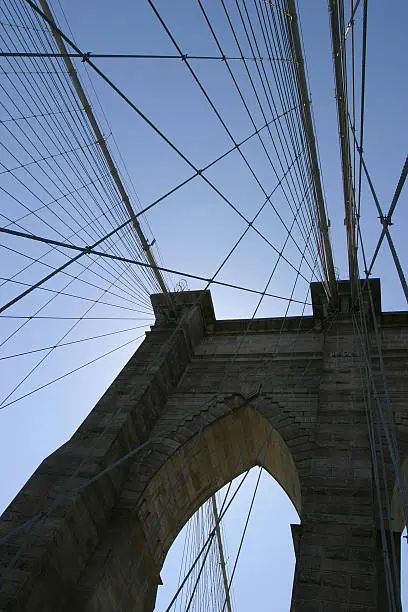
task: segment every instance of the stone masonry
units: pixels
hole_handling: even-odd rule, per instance
[[[317,283],[312,285],[313,316],[248,320],[216,321],[209,291],[172,293],[173,310],[162,295],[151,296],[157,321],[137,351],[71,439],[42,463],[5,512],[0,522],[0,538],[36,516],[29,525],[8,539],[0,548],[0,609],[8,612],[111,611],[153,611],[160,570],[170,546],[187,520],[207,498],[231,479],[255,465],[262,465],[283,486],[299,513],[301,524],[292,526],[296,563],[291,612],[384,612],[388,610],[360,366],[361,353],[350,310],[349,282],[339,281],[339,309],[334,313],[326,309],[323,288]],[[382,313],[379,280],[371,280],[371,287],[379,326],[393,414],[389,415],[397,437],[404,477],[408,482],[408,313]],[[401,508],[395,492],[390,461],[384,449],[394,523],[386,536],[397,544],[403,525]],[[378,360],[374,360],[374,376],[380,377]]]

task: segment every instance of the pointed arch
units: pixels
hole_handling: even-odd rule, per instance
[[[289,447],[267,417],[241,397],[235,396],[202,412],[195,412],[184,405],[185,421],[165,436],[159,437],[161,431],[168,428],[169,411],[157,424],[151,436],[156,440],[131,470],[109,527],[80,582],[75,603],[86,602],[83,610],[102,612],[115,609],[119,602],[123,611],[136,609],[142,612],[151,612],[154,608],[157,586],[161,583],[160,570],[170,547],[186,522],[209,497],[232,479],[256,465],[262,466],[284,489],[300,516],[301,512],[301,491],[298,473]],[[92,583],[92,595],[86,584]]]
[[[152,532],[157,524],[157,536],[150,541],[150,549],[157,565],[161,566],[169,548],[182,527],[203,503],[214,493],[237,476],[256,465],[263,466],[283,488],[294,505],[299,515],[301,514],[301,504],[300,481],[292,454],[282,437],[265,416],[248,404],[244,404],[237,408],[229,411],[188,438],[169,456],[149,479],[136,511],[139,520],[146,530]],[[171,492],[172,485],[178,477],[178,485]],[[131,479],[125,488],[133,487]]]
[[[224,558],[226,563],[227,580],[231,582],[232,608],[248,609],[251,605],[258,610],[267,610],[272,592],[275,609],[289,611],[295,570],[294,537],[293,530],[299,527],[299,516],[284,490],[264,468],[252,467],[247,476],[240,475],[216,493],[218,512],[222,509],[224,503],[232,502],[221,525]],[[161,570],[163,585],[158,588],[155,611],[162,612],[167,608],[213,528],[214,515],[212,501],[208,500],[188,521],[172,544]],[[221,610],[225,597],[218,541],[213,537],[194,601],[200,609]],[[206,549],[182,588],[174,606],[174,610],[184,610],[191,595],[202,565]],[[213,589],[208,589],[209,582],[217,586]],[[276,571],[270,572],[271,567],[276,567]]]

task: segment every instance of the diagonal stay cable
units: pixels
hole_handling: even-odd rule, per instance
[[[82,247],[74,250],[80,250],[79,253],[54,270],[17,296],[4,305],[0,307],[0,314],[16,303],[46,282],[75,262],[83,256],[91,253],[92,249],[98,246],[132,222],[131,217],[120,225],[101,238],[92,245],[83,249]],[[11,233],[11,229],[6,231],[3,227],[2,232]]]
[[[396,249],[389,230],[388,223],[383,222],[384,215],[376,192],[370,175],[368,170],[361,150],[357,144],[356,148],[360,158],[362,167],[366,176],[367,181],[376,206],[379,217],[383,224],[383,228],[385,232],[398,274],[407,302],[408,304],[408,286],[403,269],[400,262]],[[351,124],[351,120],[349,116],[351,126],[351,130],[356,144],[356,139],[354,126]],[[366,279],[368,279],[370,273],[368,269],[365,269]]]
[[[94,301],[94,299],[89,297],[78,295],[64,291],[43,287],[38,287],[39,290],[48,292],[85,301]],[[120,304],[116,304],[99,300],[98,304],[101,304],[112,307],[135,312],[143,312],[143,310],[130,307],[131,306],[125,306]],[[32,284],[3,277],[0,276],[0,280],[9,282],[23,286],[30,287]],[[146,307],[146,314],[150,314],[152,312]],[[111,290],[107,290],[107,293],[112,293]],[[75,278],[74,280],[80,280]],[[100,289],[103,291],[105,289]]]
[[[80,365],[73,369],[67,371],[61,375],[45,383],[9,402],[1,405],[0,408],[2,410],[11,405],[23,399],[33,395],[35,393],[73,374],[90,365],[115,352],[125,347],[138,340],[145,335],[143,334],[118,346]]]
[[[0,361],[14,358],[24,356],[43,351],[53,348],[59,348],[64,347],[70,345],[93,340],[103,338],[122,333],[133,331],[137,329],[145,328],[145,325],[141,325],[119,330],[118,330],[84,338],[82,338],[63,343],[56,344],[35,349],[18,353],[16,353],[0,357]]]
[[[75,148],[65,149],[60,150],[56,153],[45,156],[38,159],[33,159],[27,162],[23,163],[11,168],[6,167],[1,161],[0,163],[3,168],[0,171],[0,176],[7,174],[11,174],[18,170],[25,169],[31,165],[38,165],[42,162],[46,161],[51,160],[55,161],[57,157],[67,155],[76,151],[82,151],[86,148],[90,148],[96,144],[96,140],[94,143],[91,142]],[[16,159],[12,152],[2,143],[1,144],[9,155]]]
[[[402,170],[400,178],[391,203],[390,208],[387,214],[383,219],[383,224],[385,223],[387,226],[391,224],[392,215],[394,211],[408,174],[408,156],[407,156]],[[384,226],[370,264],[367,270],[367,275],[370,275],[382,243],[386,233]]]
[[[48,202],[41,205],[33,210],[30,209],[28,212],[12,220],[5,216],[4,213],[0,213],[3,216],[9,221],[9,225],[18,224],[25,219],[30,216],[44,209],[49,209],[53,203],[58,205],[59,201],[71,195],[72,193],[79,192],[88,186],[92,185],[96,182],[101,180],[108,175],[101,175],[96,177],[88,183],[79,186],[73,190],[62,194],[62,195],[52,199]],[[26,119],[23,116],[22,119]]]
[[[54,270],[55,267],[41,260],[46,256],[54,249],[50,249],[44,253],[39,257],[36,258],[4,244],[0,244],[0,247],[10,251],[31,261],[31,262],[16,272],[13,276],[3,280],[0,284],[0,288],[7,282],[18,282],[13,280],[20,274],[28,270],[33,264],[39,264],[48,269]],[[105,289],[99,285],[92,282],[88,279],[84,279],[79,276],[64,271],[62,274],[76,281],[76,282],[86,284],[84,285],[100,290]],[[128,292],[120,288],[122,292],[131,297],[126,297],[115,292],[109,291],[109,294],[115,297],[132,304],[137,303],[144,306],[146,305]],[[84,266],[83,272],[87,271],[101,278],[106,282],[110,282],[88,266]],[[53,291],[48,288],[44,290]],[[43,290],[43,287],[37,288]]]
[[[93,269],[95,261],[90,256],[86,266],[82,268],[74,275],[68,275],[69,280],[65,283],[63,287],[55,292],[50,290],[53,295],[50,299],[40,306],[32,313],[30,314],[22,324],[5,338],[0,344],[2,346],[9,341],[26,326],[31,319],[35,318],[59,295],[72,284],[75,282],[81,281],[85,282],[87,286],[89,285],[94,287],[103,292],[103,294],[110,293],[112,290],[105,287],[100,287],[92,283],[85,281],[81,278],[84,273],[96,273]],[[21,252],[1,244],[1,246],[21,255],[28,256]],[[141,309],[139,304],[138,312],[145,313],[147,309],[150,314],[150,308],[145,307]],[[127,299],[116,294],[120,299]],[[111,281],[105,281],[110,283],[109,287],[111,287]],[[40,291],[44,289],[43,287],[39,287]],[[47,266],[54,270],[53,266]]]
[[[103,297],[110,288],[120,281],[129,266],[129,263],[124,269],[100,296],[94,300],[91,300],[91,305],[87,305],[85,312],[73,323],[71,325],[67,331],[65,331],[55,345],[48,349],[45,355],[41,356],[39,361],[31,368],[7,394],[0,403],[0,410],[24,397],[22,396],[13,400],[9,400],[21,386],[43,363],[53,352],[58,345],[65,339],[86,316],[99,302],[99,298]],[[53,299],[57,296],[54,296],[50,299]]]
[[[113,259],[140,266],[149,267],[150,264],[124,257],[120,257],[99,251],[96,251],[89,247],[84,248],[79,246],[62,243],[37,236],[22,233],[11,230],[7,230],[8,233],[22,237],[49,243],[53,243],[58,242],[59,246],[89,254]],[[259,290],[253,289],[239,285],[215,280],[202,276],[191,274],[186,272],[164,267],[158,267],[159,270],[172,274],[205,282],[210,282],[217,285],[228,287],[259,295],[263,293]],[[282,300],[303,303],[302,301],[295,299],[291,300],[283,296],[277,295],[278,294],[266,293],[267,296]],[[0,232],[5,232],[4,228],[0,228]]]
[[[245,523],[243,531],[236,556],[231,575],[228,585],[228,593],[230,592],[235,573],[240,555],[244,541],[248,526],[257,493],[259,486],[263,469],[261,466],[259,472],[256,482],[253,494],[251,500]],[[226,596],[221,611],[224,612],[227,602],[227,594]]]
[[[19,315],[5,315],[0,318],[11,319],[30,319],[53,320],[77,320],[81,317],[75,316],[77,317],[46,315],[41,316]],[[123,321],[130,320],[145,321],[147,317],[117,317],[101,316],[96,317],[87,317],[83,320],[112,320]]]

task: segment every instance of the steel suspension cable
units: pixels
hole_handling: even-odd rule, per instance
[[[366,83],[366,66],[367,44],[367,22],[368,0],[364,0],[363,9],[363,22],[362,45],[361,86],[360,122],[360,134],[359,151],[363,154],[364,130],[365,101]],[[359,171],[357,205],[356,215],[358,219],[360,217],[361,205],[362,175],[362,156],[359,157]]]
[[[292,156],[292,150],[304,147],[306,143],[299,137],[300,129],[300,124],[298,120],[295,127],[295,120],[293,116],[285,120],[291,146],[288,146],[286,132],[281,128],[282,136],[287,146],[289,156]],[[283,84],[283,75],[287,71],[278,70],[276,66],[271,66],[271,69],[278,93],[279,100],[282,108],[285,108],[285,99],[288,105],[290,100],[298,99],[299,105],[299,110],[301,107],[301,100],[293,95],[293,89],[289,93],[289,88]],[[275,39],[275,28],[272,32],[271,38],[267,31],[264,10],[261,2],[261,12],[258,7],[258,3],[254,0],[253,2],[256,12],[265,47],[269,56],[273,52],[270,38]],[[305,161],[303,157],[299,162],[296,175],[298,184],[299,185],[306,180]],[[275,104],[270,81],[266,70],[262,66],[262,71],[264,75],[269,92],[268,103],[270,98],[273,104]],[[309,222],[313,224],[312,216],[310,214],[310,201],[308,201],[307,213],[309,213]],[[276,28],[276,40],[280,43],[280,38],[277,34],[283,28]],[[258,45],[255,34],[253,34],[253,38],[256,45]],[[248,13],[245,2],[244,4],[245,12]],[[250,22],[251,31],[253,31],[253,26]],[[317,233],[315,237],[317,244],[318,242]],[[248,21],[250,19],[248,14]],[[284,153],[286,157],[285,148]]]
[[[156,59],[160,60],[167,59],[173,59],[182,60],[186,59],[191,60],[231,61],[268,62],[291,62],[292,60],[288,58],[284,58],[225,56],[223,55],[217,56],[186,54],[181,55],[177,54],[131,54],[105,53],[85,52],[82,56],[80,53],[34,52],[0,52],[0,57],[42,58],[50,58],[54,59],[59,58],[76,58],[80,59],[85,63],[90,59]]]
[[[263,468],[260,467],[253,494],[251,500],[244,526],[237,553],[235,559],[230,579],[228,585],[228,595],[231,588],[238,562],[241,552],[247,530],[249,522],[258,490]],[[224,612],[227,604],[227,595],[220,612]]]

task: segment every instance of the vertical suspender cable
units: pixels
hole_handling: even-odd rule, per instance
[[[219,518],[215,494],[211,498],[212,503],[212,507],[214,518],[216,535],[219,554],[224,588],[225,590],[225,599],[228,612],[232,612],[231,600],[225,561],[222,541]]]
[[[348,107],[346,83],[344,71],[345,67],[344,46],[344,27],[339,18],[339,0],[329,0],[329,10],[331,30],[332,46],[335,82],[340,146],[345,214],[345,222],[347,234],[349,273],[354,298],[356,293],[357,273],[356,259],[355,226],[354,197],[351,167],[351,158],[348,125]]]

